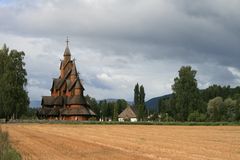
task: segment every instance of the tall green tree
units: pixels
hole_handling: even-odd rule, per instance
[[[6,120],[7,122],[10,117],[15,118],[19,118],[25,112],[26,112],[29,104],[29,100],[28,95],[26,90],[27,78],[26,79],[27,73],[25,67],[24,59],[25,53],[23,52],[19,52],[15,50],[11,50],[9,53],[9,49],[8,49],[5,44],[2,49],[0,51],[0,67],[1,65],[0,74],[0,108],[1,114]]]
[[[145,102],[145,94],[144,87],[142,84],[139,88],[139,86],[138,82],[135,86],[134,91],[134,103],[135,107],[137,110],[137,116],[138,120],[144,120],[145,115],[146,111]]]
[[[139,104],[144,104],[145,102],[145,95],[144,86],[142,85],[141,84],[140,89],[139,100]]]
[[[139,85],[138,82],[135,86],[134,91],[134,103],[136,107],[139,103],[140,97]]]
[[[197,87],[197,81],[195,77],[196,77],[197,70],[192,70],[191,66],[183,66],[179,71],[179,76],[174,79],[174,84],[172,87],[175,99],[175,103],[177,114],[175,118],[177,120],[182,121],[186,121],[190,113],[194,112],[195,111],[200,111],[201,109],[201,105],[199,89]]]
[[[140,86],[139,101],[137,108],[138,107],[137,111],[138,109],[138,119],[141,121],[143,121],[146,113],[145,100],[145,95],[144,86],[142,85]]]

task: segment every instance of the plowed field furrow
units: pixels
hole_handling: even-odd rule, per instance
[[[157,126],[135,125],[72,125],[36,124],[9,124],[0,126],[9,132],[11,141],[13,145],[22,155],[25,160],[78,160],[110,160],[114,159],[121,160],[149,160],[153,159],[166,160],[240,160],[240,126]]]

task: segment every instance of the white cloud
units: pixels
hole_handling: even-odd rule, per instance
[[[240,70],[236,68],[232,67],[228,67],[228,70],[236,77],[235,81],[236,80],[239,85],[240,83]]]

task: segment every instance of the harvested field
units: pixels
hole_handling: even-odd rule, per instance
[[[79,160],[104,160],[108,159],[115,160],[149,160],[153,159],[168,160],[240,160],[240,126],[158,126],[136,125],[83,125],[49,124],[9,124],[7,125],[1,125],[1,127],[9,132],[11,141],[14,147],[21,153],[23,158],[27,160]]]

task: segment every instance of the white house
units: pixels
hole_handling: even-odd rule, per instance
[[[136,122],[137,120],[137,113],[135,108],[130,106],[126,106],[128,107],[120,113],[118,117],[118,121],[122,122],[125,121]]]

